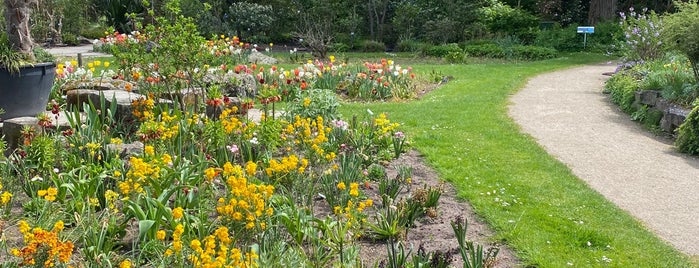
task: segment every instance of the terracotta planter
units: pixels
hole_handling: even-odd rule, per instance
[[[0,68],[0,107],[6,112],[0,116],[0,120],[18,117],[29,116],[33,117],[40,113],[45,111],[54,82],[56,63],[42,63],[20,67],[19,73],[11,74],[5,69]]]

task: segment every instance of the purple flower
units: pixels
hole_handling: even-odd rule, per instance
[[[239,150],[238,146],[235,144],[227,146],[226,147],[231,153],[236,154]]]
[[[405,136],[403,132],[398,131],[398,133],[397,131],[394,135],[394,137],[399,139],[403,139]]]

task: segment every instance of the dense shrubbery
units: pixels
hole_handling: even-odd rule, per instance
[[[458,52],[463,52],[462,48],[460,48],[458,44],[452,43],[451,44],[439,45],[429,46],[425,48],[423,52],[425,56],[440,57],[444,57],[448,55],[449,53]]]
[[[494,58],[500,58],[524,60],[539,60],[548,59],[556,57],[557,53],[555,49],[537,46],[521,45],[516,44],[504,46],[491,43],[483,43],[485,44],[466,45],[463,50],[471,56]]]
[[[677,138],[675,144],[679,149],[680,151],[691,154],[695,155],[699,155],[699,105],[697,105],[689,114],[685,120],[685,122],[681,125],[677,131]]]
[[[386,47],[384,43],[376,41],[370,40],[365,40],[360,44],[361,50],[361,51],[366,52],[384,52],[386,51]]]

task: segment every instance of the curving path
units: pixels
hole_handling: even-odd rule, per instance
[[[529,134],[552,155],[567,165],[578,177],[618,206],[628,211],[659,236],[681,251],[691,255],[699,255],[699,159],[676,153],[671,142],[654,136],[632,121],[609,101],[605,95],[601,93],[606,76],[601,74],[615,70],[615,66],[610,64],[600,64],[559,71],[538,76],[530,80],[522,90],[511,98],[510,115],[521,127],[523,131]]]

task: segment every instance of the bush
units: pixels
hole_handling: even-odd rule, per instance
[[[350,46],[344,43],[334,43],[329,46],[328,50],[335,53],[346,52],[347,52],[350,50]]]
[[[610,93],[611,98],[612,102],[616,103],[625,112],[630,113],[634,112],[633,103],[635,99],[635,93],[639,88],[639,82],[632,76],[625,72],[621,72],[614,75],[606,82],[605,87],[606,92]]]
[[[504,58],[505,56],[504,50],[496,44],[489,43],[485,44],[466,45],[464,50],[468,55],[477,57],[498,58]]]
[[[675,144],[681,152],[695,155],[699,155],[699,105],[694,107],[687,117],[683,124],[678,128],[678,135]]]
[[[491,6],[482,9],[483,19],[489,30],[494,33],[515,36],[526,43],[529,44],[534,41],[539,30],[539,18],[520,8],[513,8],[505,4],[500,3],[496,3]]]
[[[403,40],[405,41],[401,41],[396,44],[396,51],[399,52],[418,52],[423,50],[427,45],[424,43],[418,41],[412,40]]]
[[[75,34],[69,33],[63,33],[62,36],[62,40],[64,44],[72,46],[76,46],[80,44],[80,42],[78,38]]]
[[[364,52],[384,52],[386,51],[386,47],[384,43],[377,41],[370,40],[366,40],[361,43],[361,50]]]
[[[535,39],[534,44],[538,46],[554,48],[559,51],[564,51],[568,52],[575,51],[581,51],[583,48],[583,37],[576,32],[577,24],[573,24],[567,27],[562,27],[557,22],[552,28],[540,31]]]
[[[513,57],[517,59],[526,60],[540,60],[553,58],[557,56],[557,52],[555,49],[536,46],[526,46],[520,45],[518,46],[513,46],[512,49]]]
[[[442,45],[438,45],[429,47],[426,48],[423,53],[427,56],[440,57],[444,57],[453,52],[463,52],[463,51],[459,46],[459,45],[455,43],[451,43],[451,44]]]
[[[684,54],[689,60],[691,64],[695,78],[699,82],[699,35],[696,34],[699,32],[699,7],[696,1],[691,1],[687,3],[678,3],[679,12],[664,16],[663,19],[665,26],[663,36],[666,44]]]
[[[640,13],[636,13],[632,7],[627,14],[621,12],[623,30],[626,41],[622,44],[622,48],[628,60],[642,60],[646,61],[659,58],[663,56],[664,52],[662,48],[662,42],[660,39],[663,29],[661,19],[652,11],[646,15],[647,9],[645,9]]]
[[[108,32],[108,28],[102,25],[96,24],[97,25],[92,25],[85,28],[81,30],[80,35],[88,39],[99,39],[105,37],[105,32]]]
[[[314,118],[321,116],[325,119],[332,119],[339,118],[340,115],[337,109],[339,105],[339,101],[333,89],[316,89],[303,90],[295,100],[290,102],[286,110],[290,120],[293,121],[294,116],[298,115],[302,118]]]
[[[454,63],[452,64],[461,63],[465,63],[467,54],[462,51],[451,51],[444,57],[445,61],[446,61],[449,63]]]

